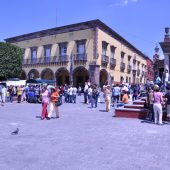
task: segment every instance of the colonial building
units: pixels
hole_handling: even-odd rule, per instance
[[[131,83],[144,83],[147,78],[147,63],[148,57],[126,40],[98,19],[90,21],[59,27],[22,35],[15,37],[6,39],[6,42],[11,43],[22,48],[24,53],[23,58],[23,66],[22,79],[37,78],[56,80],[57,85],[73,82],[74,86],[83,85],[85,81],[89,80],[93,83],[100,85],[107,83],[118,83],[122,82]]]

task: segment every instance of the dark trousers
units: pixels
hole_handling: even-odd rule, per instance
[[[93,96],[91,99],[91,106],[93,109],[94,104],[96,108],[97,106],[98,97],[97,96]]]
[[[42,110],[41,117],[42,119],[46,118],[48,114],[47,111],[47,105],[49,104],[45,103],[42,103]]]
[[[88,93],[84,92],[84,103],[87,103],[87,99]]]
[[[72,95],[72,103],[76,103],[76,95]]]
[[[21,95],[18,95],[18,100],[17,98],[19,104],[21,101]]]

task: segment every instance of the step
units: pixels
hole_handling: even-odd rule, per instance
[[[146,119],[148,112],[148,110],[146,109],[137,109],[129,108],[119,107],[121,108],[116,108],[115,111],[115,116],[118,117],[132,118],[145,119]]]
[[[130,104],[132,105],[125,105],[124,108],[129,108],[140,109],[144,108],[144,105],[140,105],[134,104],[136,105]]]
[[[145,101],[140,100],[137,100],[133,101],[133,104],[136,105],[144,105],[145,103]]]

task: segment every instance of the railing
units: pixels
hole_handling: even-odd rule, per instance
[[[116,65],[116,59],[112,58],[110,58],[110,65],[111,67],[115,67]]]
[[[105,55],[102,55],[102,56],[101,60],[102,64],[108,64],[109,61],[109,57]]]
[[[120,65],[120,69],[121,71],[125,70],[125,63],[121,62]]]
[[[128,72],[131,72],[132,68],[133,67],[129,64],[127,67]]]
[[[142,76],[145,76],[145,72],[143,70],[142,72]]]
[[[69,56],[67,55],[60,55],[58,61],[63,62],[68,62],[69,60]]]
[[[87,54],[85,53],[81,54],[75,54],[74,57],[74,61],[87,61]]]
[[[23,59],[23,65],[27,65],[42,64],[56,63],[63,62],[68,62],[69,61],[68,57],[69,58],[66,54],[65,56],[61,56],[57,57],[58,56],[48,57],[44,57],[32,59]]]

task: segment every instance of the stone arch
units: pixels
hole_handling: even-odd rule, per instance
[[[80,86],[84,86],[85,85],[85,81],[86,83],[89,79],[89,73],[87,69],[85,67],[81,66],[76,68],[75,68],[73,72],[73,85],[77,87]]]
[[[101,70],[100,71],[100,84],[101,88],[103,85],[107,85],[108,83],[108,74],[107,70],[103,69]]]
[[[62,85],[71,83],[69,81],[69,72],[66,68],[62,67],[58,69],[55,74],[56,80],[57,85],[61,86]]]
[[[25,71],[26,70],[22,70],[20,78],[22,80],[26,80],[27,79],[27,75]]]
[[[39,71],[36,69],[31,69],[28,74],[28,78],[34,78],[35,79],[40,77]]]
[[[41,79],[52,80],[54,80],[54,75],[53,71],[49,68],[44,69],[41,73]]]

